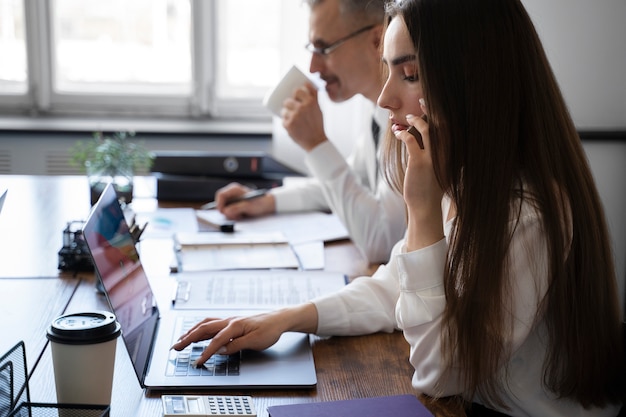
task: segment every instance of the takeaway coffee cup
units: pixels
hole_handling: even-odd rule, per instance
[[[110,405],[117,338],[122,332],[114,314],[104,311],[95,311],[63,315],[54,320],[48,330],[47,337],[51,343],[51,347],[58,404],[73,404]]]

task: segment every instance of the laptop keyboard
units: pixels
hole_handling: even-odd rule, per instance
[[[171,376],[239,376],[240,353],[229,355],[213,355],[202,367],[196,368],[193,364],[200,356],[206,345],[202,344],[193,344],[178,353],[174,361],[170,361],[168,365],[166,375]]]
[[[182,351],[176,353],[175,357],[170,358],[166,371],[167,376],[239,376],[241,353],[239,352],[229,355],[223,355],[215,354],[200,367],[196,367],[193,365],[200,356],[208,343],[195,343],[190,345]],[[201,319],[197,319],[183,318],[183,332],[189,329],[194,324]]]

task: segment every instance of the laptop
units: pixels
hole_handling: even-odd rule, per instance
[[[210,362],[199,369],[189,365],[200,353],[206,344],[195,344],[182,353],[169,349],[183,332],[185,326],[192,325],[205,317],[225,317],[253,314],[260,311],[239,311],[232,309],[188,309],[180,310],[169,308],[165,311],[160,311],[141,262],[123,212],[113,187],[109,184],[92,210],[83,228],[83,234],[112,312],[116,315],[122,329],[122,338],[142,387],[153,390],[197,389],[288,388],[313,388],[317,382],[309,335],[289,332],[282,335],[276,344],[263,351],[243,351],[234,355],[214,355]],[[218,272],[206,272],[210,275]]]
[[[5,189],[4,192],[1,193],[0,198],[0,213],[2,212],[3,204],[4,206],[4,201],[5,201],[8,190]]]

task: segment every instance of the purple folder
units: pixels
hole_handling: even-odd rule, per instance
[[[432,417],[433,415],[414,395],[398,395],[396,396],[390,396],[323,402],[317,402],[272,406],[268,407],[268,412],[271,417],[379,417],[383,416],[404,417]]]

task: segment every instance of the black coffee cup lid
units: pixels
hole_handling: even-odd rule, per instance
[[[105,311],[88,312],[76,313],[60,316],[53,321],[47,332],[47,337],[50,341],[63,344],[93,344],[106,342],[117,338],[121,333],[121,327],[113,313]]]

